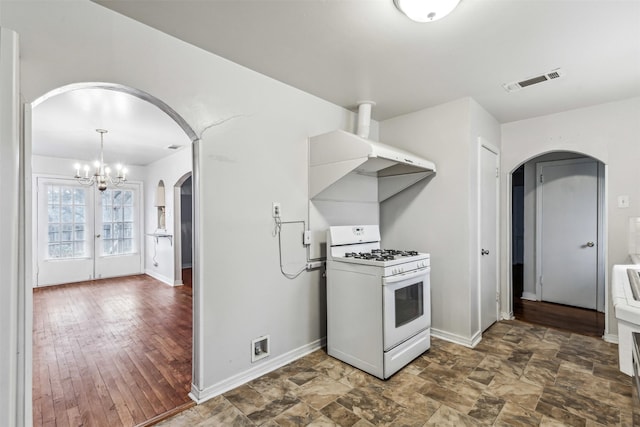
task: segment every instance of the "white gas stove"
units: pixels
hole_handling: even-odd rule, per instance
[[[389,377],[430,347],[430,254],[409,250],[381,249],[379,228],[375,225],[330,227],[327,238],[327,347],[330,355],[383,379]]]

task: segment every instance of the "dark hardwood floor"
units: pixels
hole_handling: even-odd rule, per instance
[[[522,294],[522,266],[513,265],[513,304],[514,316],[517,320],[552,328],[595,337],[602,337],[604,333],[605,319],[603,313],[592,310],[541,301],[534,301],[524,300],[518,297]]]
[[[159,419],[165,414],[175,413],[177,408],[190,407],[193,403],[188,396],[191,384],[192,328],[192,286],[171,287],[145,275],[108,279],[35,289],[33,295],[34,314],[33,341],[33,414],[35,426],[132,426]]]

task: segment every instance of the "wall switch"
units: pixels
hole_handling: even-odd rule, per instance
[[[305,230],[303,234],[303,245],[310,245],[311,243],[311,234],[310,230]]]
[[[618,196],[618,208],[628,208],[630,204],[629,197],[628,195],[621,195],[623,196]]]
[[[274,218],[282,216],[281,215],[281,204],[278,202],[272,202],[272,215]]]

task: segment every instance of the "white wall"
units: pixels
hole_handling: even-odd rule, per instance
[[[470,345],[479,332],[477,278],[477,189],[478,135],[500,147],[500,135],[498,123],[472,99],[466,98],[380,122],[380,141],[401,147],[431,160],[436,164],[437,172],[434,176],[418,183],[381,204],[381,222],[384,246],[413,249],[431,253],[432,322],[434,333]]]
[[[0,211],[0,277],[2,284],[0,290],[0,349],[0,425],[12,426],[24,421],[25,413],[23,405],[26,401],[16,394],[22,390],[26,396],[31,396],[19,382],[26,368],[18,355],[25,351],[25,342],[18,335],[26,326],[19,318],[21,314],[18,305],[21,299],[24,277],[19,267],[20,258],[19,253],[24,242],[20,240],[20,214],[21,210],[18,189],[20,184],[21,163],[19,121],[19,95],[17,89],[19,72],[18,63],[18,35],[5,28],[0,28],[0,197],[3,207]]]
[[[166,233],[175,236],[181,230],[175,230],[174,187],[180,178],[192,171],[192,155],[191,144],[168,156],[146,166],[144,183],[145,191],[145,248],[144,264],[146,273],[170,285],[179,284],[175,282],[175,250],[176,246],[169,238],[158,238],[156,243],[156,238],[146,235],[156,232],[158,225],[157,207],[155,205],[156,189],[160,180],[164,181],[165,193],[165,217]],[[155,259],[158,265],[154,266],[153,261],[155,252]]]
[[[606,206],[608,223],[607,232],[607,264],[606,269],[609,273],[613,265],[629,262],[627,248],[628,217],[640,216],[640,193],[638,185],[640,181],[640,169],[637,164],[640,157],[640,98],[632,98],[627,100],[619,101],[506,124],[502,125],[502,139],[503,143],[502,168],[504,173],[510,173],[522,163],[541,154],[558,150],[582,153],[600,160],[607,166],[606,187]],[[608,309],[606,334],[617,335],[617,327],[611,305]],[[630,208],[617,208],[617,199],[618,195],[630,195]],[[509,243],[506,238],[508,234],[505,229],[502,254],[506,254]],[[507,270],[503,269],[502,284],[507,285]],[[506,204],[503,204],[503,216],[508,214]],[[508,264],[508,259],[503,259],[503,266]],[[503,288],[503,297],[509,293]],[[503,305],[509,303],[503,300]]]
[[[103,81],[122,84],[145,91],[165,102],[180,114],[201,138],[196,144],[198,155],[195,198],[200,202],[196,214],[201,221],[194,273],[199,280],[197,314],[194,396],[207,398],[248,378],[270,363],[284,363],[299,354],[318,346],[325,332],[324,284],[319,271],[304,273],[296,280],[289,280],[281,275],[278,263],[277,239],[272,236],[271,201],[281,202],[283,220],[307,219],[307,137],[340,128],[351,128],[353,113],[168,36],[87,1],[49,2],[11,2],[4,6],[0,24],[10,26],[23,36],[22,93],[27,103],[55,88],[74,82]],[[271,335],[271,356],[253,366],[250,361],[250,340],[265,334]],[[287,247],[298,248],[300,252],[285,254],[293,261],[304,260],[305,254],[297,235],[295,243],[285,242]],[[36,15],[43,26],[32,25]],[[63,49],[72,42],[75,49]]]

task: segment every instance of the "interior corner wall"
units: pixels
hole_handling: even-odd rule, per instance
[[[434,334],[443,333],[455,340],[469,343],[473,334],[471,327],[473,314],[469,311],[472,305],[469,251],[472,231],[470,227],[470,182],[472,178],[470,166],[473,162],[471,135],[471,100],[466,98],[380,122],[380,141],[404,149],[431,160],[436,164],[437,173],[382,202],[380,215],[383,244],[390,247],[401,247],[431,253],[431,283],[432,329]]]
[[[602,161],[607,167],[606,188],[607,234],[606,269],[609,274],[613,265],[629,263],[627,238],[629,218],[640,216],[640,192],[637,184],[640,180],[640,170],[637,166],[637,160],[640,156],[640,144],[637,143],[640,137],[640,96],[629,99],[563,112],[502,125],[502,169],[509,174],[523,162],[542,154],[553,151],[566,151],[582,153]],[[617,336],[617,325],[614,312],[610,302],[610,280],[607,278],[608,302],[606,335]],[[617,208],[617,199],[618,195],[629,195],[631,205],[627,208]],[[507,253],[503,250],[510,242],[503,238],[502,245],[502,254]],[[508,215],[507,206],[502,206],[502,215]],[[502,284],[509,283],[504,276]],[[503,258],[503,263],[510,261]]]
[[[156,189],[160,180],[164,181],[165,189],[165,219],[166,233],[174,236],[181,231],[175,229],[174,212],[174,187],[178,180],[192,170],[192,152],[190,144],[185,135],[186,142],[179,141],[187,146],[173,154],[147,165],[144,183],[145,193],[144,197],[145,213],[144,237],[145,241],[145,254],[144,259],[145,273],[150,275],[170,285],[175,285],[175,246],[172,239],[164,238],[156,238],[147,235],[157,231],[158,226],[157,209],[155,201],[156,195]]]

